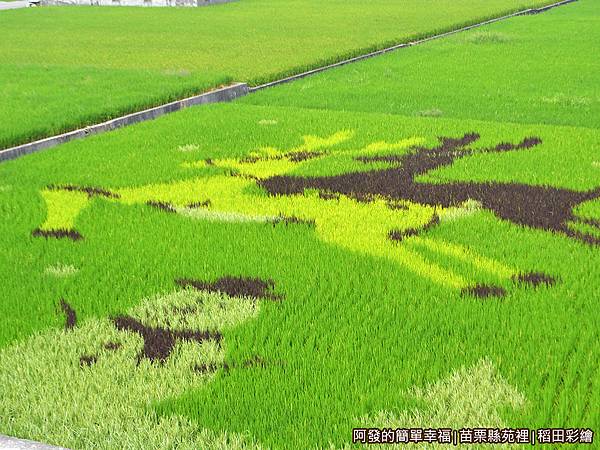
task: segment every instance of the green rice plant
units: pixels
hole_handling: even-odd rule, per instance
[[[439,109],[435,108],[431,109],[429,109],[421,111],[418,112],[417,115],[423,117],[440,117],[443,115],[443,111]]]
[[[199,147],[198,145],[194,144],[189,144],[185,145],[180,145],[178,148],[179,151],[186,152],[192,152],[198,149]]]
[[[538,15],[518,17],[371,59],[332,70],[242,99],[246,104],[291,106],[332,110],[378,112],[411,116],[442,117],[520,123],[569,125],[596,128],[600,127],[600,97],[596,87],[600,82],[600,64],[595,56],[600,30],[600,12],[594,0],[580,0]]]
[[[465,39],[467,42],[475,44],[500,44],[510,42],[511,36],[503,33],[487,31],[478,31],[469,34]]]
[[[58,264],[48,266],[45,270],[44,273],[48,275],[60,278],[63,277],[69,277],[75,275],[78,271],[78,269],[72,265]]]
[[[433,9],[417,0],[372,0],[367,3],[357,0],[247,0],[205,8],[75,8],[51,7],[4,11],[0,20],[3,37],[0,47],[0,95],[4,100],[0,109],[0,149],[105,120],[138,110],[205,91],[232,81],[260,84],[393,44],[412,40],[530,7],[548,4],[554,0],[489,0],[484,3],[473,0],[442,2]]]
[[[103,67],[86,65],[78,66],[73,61],[69,64],[53,64],[42,59],[36,64],[30,60],[17,63],[19,53],[23,48],[20,43],[13,50],[10,42],[3,41],[5,53],[16,50],[17,54],[3,55],[0,73],[3,82],[0,86],[0,95],[7,99],[0,110],[0,117],[4,125],[0,134],[0,149],[100,122],[199,93],[221,85],[230,83],[233,79],[225,74],[197,71],[188,76],[173,75],[160,70],[153,70],[142,67],[116,68],[107,64]],[[71,36],[70,44],[62,42],[63,48],[72,50],[74,42],[80,41],[80,32],[79,37]],[[22,16],[15,16],[14,33],[20,33]],[[3,29],[8,19],[4,14],[1,18]],[[93,45],[102,46],[102,39],[96,39]],[[39,42],[26,44],[40,49]],[[49,42],[56,42],[57,38],[48,36]],[[35,10],[46,14],[45,8],[40,8]],[[64,53],[58,46],[55,53]],[[14,42],[18,42],[21,37],[14,36]],[[26,9],[24,14],[30,14],[32,9]],[[80,8],[63,8],[71,11]],[[88,55],[97,53],[90,49]]]

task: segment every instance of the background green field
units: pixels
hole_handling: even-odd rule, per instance
[[[595,2],[583,1],[535,17],[523,16],[475,30],[330,71],[244,99],[243,103],[352,111],[380,112],[413,116],[465,118],[499,121],[600,127],[600,98],[597,87],[600,83],[600,60],[595,57],[600,39],[600,9]]]
[[[263,303],[258,319],[224,331],[226,359],[237,362],[256,354],[286,364],[251,369],[237,368],[168,399],[159,397],[146,406],[149,417],[180,417],[216,432],[243,433],[270,448],[341,447],[351,439],[351,429],[384,409],[396,415],[425,405],[407,393],[411,387],[435,383],[461,367],[472,367],[486,357],[526,401],[520,408],[501,407],[497,412],[508,427],[600,427],[600,382],[599,249],[548,232],[521,228],[483,211],[434,227],[426,237],[467,246],[476,252],[523,270],[537,270],[556,276],[559,282],[551,288],[511,287],[505,299],[477,299],[437,286],[389,261],[349,251],[319,241],[310,227],[300,224],[220,223],[193,220],[143,205],[126,206],[98,198],[77,220],[76,227],[86,238],[80,242],[33,238],[30,232],[44,221],[47,209],[39,192],[49,184],[92,185],[110,189],[183,180],[217,170],[184,168],[182,162],[243,156],[265,145],[288,149],[300,144],[304,135],[328,136],[341,130],[355,130],[355,137],[339,147],[352,150],[372,143],[421,136],[432,146],[438,136],[460,136],[472,130],[481,134],[481,147],[538,135],[544,143],[534,149],[506,154],[475,155],[427,175],[428,179],[515,182],[587,190],[600,186],[600,133],[593,121],[594,101],[586,109],[574,102],[531,101],[543,94],[542,81],[548,94],[590,99],[600,96],[587,69],[597,63],[588,57],[593,46],[598,8],[592,0],[583,0],[538,16],[521,18],[453,38],[355,65],[258,94],[232,104],[194,108],[155,120],[0,164],[0,271],[4,293],[0,297],[0,349],[10,353],[16,344],[27,348],[31,336],[61,327],[65,320],[57,305],[61,296],[69,300],[83,324],[129,310],[144,298],[175,291],[175,278],[215,279],[230,274],[274,279],[277,292],[286,296],[281,304]],[[72,424],[85,427],[85,422],[64,422],[52,401],[40,402],[39,427],[32,425],[27,410],[0,402],[11,421],[0,422],[0,431],[77,448],[94,447]],[[416,66],[428,89],[419,89],[401,76],[391,76],[383,92],[374,88],[388,67],[407,75]],[[68,383],[27,389],[37,392],[65,390],[76,405],[93,405],[93,390],[70,391]],[[426,254],[436,262],[480,281],[498,282],[466,265],[441,255]],[[511,48],[523,83],[532,78],[529,90],[508,83],[511,74],[503,71]],[[80,270],[69,278],[48,277],[48,266],[70,265]],[[145,441],[138,435],[115,435],[112,444],[122,447]],[[437,117],[409,117],[423,108],[439,108],[444,113]],[[600,219],[599,202],[592,202],[580,213]],[[468,77],[464,58],[486,75]],[[440,61],[443,77],[434,78],[431,59]],[[579,84],[572,81],[571,65],[582,68]],[[345,84],[355,85],[360,78],[366,83],[350,93]],[[402,66],[405,60],[416,61],[423,52],[421,65]],[[586,29],[587,40],[572,37],[579,29]],[[499,94],[482,103],[481,94],[492,91]],[[508,94],[514,91],[530,98],[530,102]],[[326,105],[320,98],[325,91],[332,94]],[[549,49],[561,58],[548,62]],[[497,42],[499,32],[514,39]],[[117,376],[104,382],[127,384]],[[536,74],[547,65],[548,79]],[[109,439],[98,431],[96,443]],[[549,40],[551,33],[563,39]]]
[[[3,39],[0,43],[0,96],[4,99],[0,107],[0,149],[32,140],[202,91],[230,80],[260,83],[389,44],[405,41],[528,7],[551,3],[551,0],[489,0],[484,3],[471,0],[460,0],[451,2],[407,0],[377,0],[366,3],[358,0],[245,0],[207,8],[133,8],[81,7],[33,8],[3,12],[0,18]]]

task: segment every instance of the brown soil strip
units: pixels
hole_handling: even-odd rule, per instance
[[[214,363],[204,364],[206,363],[198,364],[194,365],[193,370],[198,373],[203,374],[212,373],[216,372],[219,368],[223,369],[225,373],[228,373],[230,369],[235,366],[225,362],[219,364]]]
[[[75,230],[60,229],[50,230],[42,230],[37,228],[32,231],[32,236],[35,237],[53,238],[60,239],[66,238],[75,241],[83,240],[83,236]]]
[[[217,279],[215,282],[209,282],[183,278],[175,280],[177,284],[182,287],[192,287],[199,290],[224,293],[231,297],[250,297],[277,301],[281,300],[281,296],[273,293],[274,285],[273,280],[264,280],[259,278],[241,277],[233,277],[228,276]]]
[[[191,209],[202,208],[206,208],[211,206],[211,201],[209,200],[204,200],[206,201],[198,202],[194,202],[187,205],[186,207]]]
[[[299,152],[294,152],[288,153],[285,155],[290,161],[295,162],[302,162],[307,160],[316,158],[322,155],[323,153],[322,152],[308,151],[301,151]]]
[[[122,346],[122,344],[121,343],[113,342],[106,342],[103,347],[108,350],[113,351],[115,351],[121,348]]]
[[[254,356],[247,360],[243,361],[242,365],[244,368],[255,367],[265,367],[269,364],[268,363],[264,358],[258,355],[254,355]]]
[[[80,365],[81,367],[90,366],[96,363],[98,359],[96,355],[82,355],[80,358]]]
[[[600,246],[600,238],[588,233],[584,233],[579,231],[571,230],[570,229],[564,233],[575,239],[588,244],[592,246]]]
[[[562,234],[592,245],[600,245],[600,239],[586,234],[572,231],[567,224],[576,219],[572,210],[581,203],[600,197],[600,188],[584,192],[546,186],[535,186],[518,183],[481,182],[448,182],[436,183],[415,181],[416,178],[438,168],[451,165],[457,160],[474,154],[519,151],[528,151],[541,143],[541,139],[534,137],[525,138],[518,144],[501,143],[493,147],[476,149],[467,147],[479,139],[478,133],[468,133],[459,138],[441,137],[439,145],[429,148],[420,146],[414,147],[409,154],[357,158],[362,162],[384,161],[394,165],[392,168],[324,177],[276,176],[257,182],[272,195],[287,195],[300,194],[306,189],[316,189],[343,194],[358,199],[369,201],[378,195],[397,200],[402,200],[432,206],[457,207],[467,200],[475,200],[498,217],[518,225]]]
[[[475,297],[482,298],[496,297],[498,298],[506,296],[506,290],[503,288],[498,286],[479,284],[462,289],[462,295],[467,295]]]
[[[595,227],[599,229],[598,231],[600,231],[600,220],[591,218],[578,218],[578,221],[582,223],[590,226]]]
[[[248,156],[244,157],[239,160],[240,162],[245,163],[252,164],[261,161],[269,161],[287,159],[293,162],[302,162],[307,160],[316,158],[324,154],[322,152],[310,151],[301,151],[297,152],[289,152],[284,154],[268,156],[260,157],[262,156]]]
[[[399,242],[408,237],[418,235],[421,231],[413,228],[408,228],[410,229],[402,230],[391,230],[388,234],[388,239],[392,241]]]
[[[527,273],[521,273],[512,277],[514,282],[520,284],[526,284],[535,287],[542,285],[547,286],[552,286],[556,284],[556,279],[549,275],[545,274],[541,272],[529,272]]]
[[[391,200],[386,203],[386,205],[389,209],[396,210],[409,210],[408,206],[397,201]]]
[[[541,139],[536,137],[528,137],[530,138],[525,138],[522,142],[517,145],[510,143],[501,143],[496,146],[493,151],[496,152],[509,151],[521,149],[529,149],[538,145],[542,143]]]
[[[282,223],[286,225],[293,224],[297,224],[306,225],[310,227],[315,227],[316,225],[315,220],[308,220],[299,218],[295,216],[284,216],[282,215],[270,222],[274,225]]]
[[[320,198],[324,200],[339,200],[340,196],[338,193],[329,192],[325,191],[320,191],[319,194],[319,198]]]
[[[175,345],[178,340],[187,341],[195,341],[201,343],[208,340],[212,340],[220,343],[222,339],[222,335],[219,331],[201,330],[174,330],[158,327],[151,327],[143,325],[140,321],[130,316],[119,316],[112,319],[116,328],[121,331],[129,331],[137,333],[143,338],[144,342],[143,349],[137,359],[146,358],[153,362],[158,360],[161,364],[169,357]]]
[[[262,158],[257,156],[247,156],[239,159],[240,162],[243,163],[252,164],[262,160]]]
[[[90,186],[79,186],[67,184],[68,185],[54,185],[52,184],[47,186],[47,189],[52,190],[61,190],[75,192],[82,192],[87,194],[89,198],[93,197],[98,196],[109,198],[120,198],[120,195],[118,194],[102,188]]]
[[[439,223],[439,218],[435,213],[431,220],[420,229],[410,228],[403,230],[393,230],[389,232],[388,237],[390,240],[398,242],[403,240],[404,238],[417,235],[422,232],[426,231]]]
[[[201,363],[203,364],[198,364],[194,365],[193,370],[198,373],[201,374],[213,373],[217,371],[220,367],[223,367],[223,365],[218,365],[215,363],[211,363],[207,364],[205,363]]]
[[[201,374],[214,373],[220,368],[224,368],[225,373],[232,369],[241,366],[235,363],[229,363],[225,362],[221,364],[209,363],[196,364],[193,368],[194,371]],[[254,356],[243,361],[241,365],[242,368],[249,368],[256,367],[265,368],[274,365],[284,365],[284,361],[268,361],[264,358],[258,355],[254,355]]]
[[[60,299],[60,306],[66,317],[65,328],[67,330],[73,329],[76,325],[77,321],[76,312],[71,306],[65,299]]]
[[[171,213],[176,213],[176,211],[175,207],[171,204],[166,202],[154,201],[151,200],[146,202],[147,205],[160,210]]]

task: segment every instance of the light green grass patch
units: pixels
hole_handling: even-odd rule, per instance
[[[506,33],[484,30],[486,31],[478,31],[467,34],[467,36],[464,40],[469,43],[476,44],[500,44],[510,42],[514,37]]]
[[[261,119],[258,123],[259,125],[268,126],[273,126],[278,124],[278,121],[273,119]]]
[[[518,410],[525,407],[526,399],[516,388],[507,383],[490,360],[485,357],[472,367],[458,369],[444,379],[428,385],[412,389],[406,394],[424,406],[395,415],[388,411],[381,411],[373,415],[358,420],[366,427],[389,428],[449,428],[457,430],[464,428],[505,428],[507,424],[500,413],[508,408]],[[421,444],[418,448],[447,448],[443,445]],[[481,448],[514,448],[511,446],[489,445]],[[470,448],[470,446],[463,445],[456,448]]]
[[[243,223],[247,222],[264,223],[273,222],[279,219],[277,216],[258,216],[248,215],[231,212],[226,212],[212,211],[208,209],[200,208],[177,208],[177,212],[183,216],[186,217],[198,220],[202,220],[220,222],[234,222]]]
[[[58,278],[63,278],[73,276],[80,270],[74,266],[69,264],[65,264],[57,263],[49,266],[44,270],[44,274]]]
[[[542,102],[554,105],[558,105],[574,107],[580,107],[592,105],[593,101],[590,97],[577,96],[575,95],[570,95],[562,93],[558,93],[551,96],[545,96],[540,98]]]
[[[462,218],[471,216],[476,213],[482,209],[482,205],[475,200],[468,200],[459,207],[452,207],[441,210],[439,214],[440,221],[448,221],[452,222]]]
[[[4,418],[0,424],[0,433],[31,438],[71,448],[109,449],[126,448],[240,449],[257,447],[251,441],[237,434],[218,434],[199,428],[184,417],[158,417],[149,408],[151,403],[183,392],[188,388],[209,382],[214,375],[197,373],[193,368],[195,364],[223,363],[224,349],[210,341],[202,343],[179,342],[168,360],[163,364],[137,359],[142,346],[142,338],[135,333],[118,331],[108,319],[90,319],[71,331],[52,330],[42,333],[0,351],[0,416]],[[258,304],[249,300],[191,291],[181,291],[147,299],[130,313],[147,325],[168,327],[172,329],[224,329],[233,327],[256,316],[259,310]],[[97,361],[89,365],[80,361],[81,356],[94,356]],[[188,314],[177,314],[178,309],[187,308]],[[110,349],[105,346],[109,343],[118,348]]]
[[[195,144],[184,144],[186,145],[181,145],[176,149],[181,152],[193,152],[199,149],[200,148],[199,145]]]
[[[192,73],[190,70],[186,69],[165,69],[162,73],[166,75],[178,77],[189,77]]]
[[[424,110],[417,112],[416,116],[427,117],[439,117],[443,116],[443,111],[439,109],[435,108]]]
[[[70,230],[74,229],[76,216],[89,204],[89,199],[87,194],[83,192],[47,189],[40,192],[46,203],[48,213],[45,221],[39,228],[43,230]]]

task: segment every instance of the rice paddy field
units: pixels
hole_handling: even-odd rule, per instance
[[[258,92],[231,103],[197,107],[0,164],[0,433],[71,448],[352,449],[353,428],[486,429],[489,444],[462,443],[458,448],[531,448],[511,441],[502,430],[564,428],[578,431],[576,442],[541,445],[546,448],[594,448],[600,426],[600,268],[600,93],[596,55],[600,42],[600,6],[593,0],[582,0],[536,15],[519,17]],[[422,440],[415,448],[445,448]]]
[[[0,17],[2,36],[0,43],[0,124],[0,149],[23,143],[201,92],[234,81],[257,84],[391,44],[407,41],[514,11],[549,4],[552,0],[458,0],[452,1],[384,0],[244,0],[205,8],[162,8],[46,7],[4,11]]]

